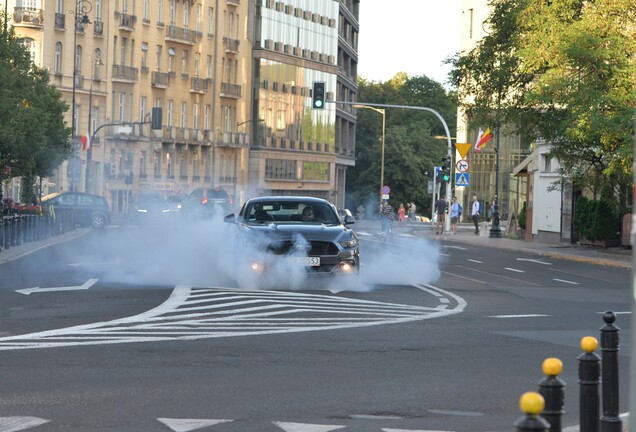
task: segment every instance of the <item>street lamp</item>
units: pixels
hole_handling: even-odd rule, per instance
[[[72,117],[71,121],[72,125],[72,141],[76,144],[76,88],[77,74],[79,66],[79,61],[77,53],[77,34],[78,26],[83,27],[84,24],[90,24],[90,20],[87,14],[92,10],[92,4],[86,0],[76,0],[75,11],[68,11],[74,15],[73,44],[73,67],[72,98]],[[73,165],[71,171],[71,189],[75,191],[75,169],[76,157],[74,154],[73,159]],[[79,17],[80,13],[82,15],[80,20]]]
[[[369,109],[373,110],[382,114],[382,128],[381,151],[381,166],[380,189],[380,206],[382,203],[382,189],[384,185],[384,159],[385,137],[385,108],[377,108],[367,105],[353,105],[354,108],[361,109]]]

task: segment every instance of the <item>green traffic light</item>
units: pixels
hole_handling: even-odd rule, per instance
[[[316,100],[314,103],[314,107],[317,108],[322,108],[323,104],[322,100]]]
[[[446,174],[444,174],[443,177],[444,181],[447,182],[450,180],[450,176]]]

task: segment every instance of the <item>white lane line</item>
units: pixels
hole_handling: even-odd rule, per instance
[[[489,277],[494,277],[502,279],[509,280],[517,282],[521,279],[501,275],[486,271],[471,267],[462,266],[457,264],[456,267],[467,270],[472,272],[485,274]],[[523,280],[524,283],[528,285],[540,287],[542,285],[530,282],[526,280]]]
[[[467,261],[480,264],[483,264],[483,262],[478,260],[472,259],[467,259]]]
[[[580,283],[571,281],[560,279],[555,278],[552,280],[559,282],[561,282],[574,285],[580,285],[578,284]]]
[[[327,432],[335,430],[344,428],[346,426],[340,425],[331,425],[309,424],[302,423],[282,422],[271,422],[286,432]]]
[[[467,248],[458,246],[445,245],[444,247],[450,249],[452,248],[453,249],[463,250],[467,250]]]
[[[387,428],[383,428],[382,431],[385,432],[454,432],[452,431],[430,430],[413,430],[399,429]]]
[[[442,271],[443,274],[446,274],[455,277],[471,281],[472,282],[483,284],[487,284],[487,282],[480,280],[475,279],[467,277],[453,273]]]
[[[632,312],[630,311],[623,311],[619,312],[615,311],[611,311],[616,315],[625,314],[632,314]],[[599,314],[605,314],[605,311],[601,312],[596,312]]]
[[[525,273],[525,271],[517,269],[506,267],[504,269],[515,272],[520,273]]]
[[[176,432],[188,432],[222,423],[230,422],[233,420],[221,419],[183,419],[161,418],[157,418],[157,420],[165,425],[172,430]]]
[[[516,315],[500,315],[488,316],[488,318],[499,318],[503,319],[514,318],[523,318],[544,317],[548,317],[551,315],[539,314],[520,314]]]
[[[0,417],[0,432],[15,432],[27,429],[41,425],[50,421],[41,418],[33,417]]]
[[[536,263],[538,264],[551,266],[552,264],[553,263],[545,262],[540,260],[534,259],[521,258],[517,258],[517,261],[523,261]]]

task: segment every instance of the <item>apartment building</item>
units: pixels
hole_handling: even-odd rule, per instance
[[[84,190],[106,196],[115,212],[125,212],[136,193],[155,190],[166,195],[184,194],[199,186],[220,186],[229,192],[237,203],[258,194],[297,194],[319,196],[343,205],[347,166],[355,164],[355,119],[350,106],[331,103],[337,99],[355,101],[357,68],[358,0],[114,0],[11,0],[8,4],[10,23],[30,47],[35,63],[50,70],[52,84],[58,88],[70,106],[66,121],[73,129],[73,153],[49,181],[49,190]],[[326,81],[329,101],[324,110],[311,110],[311,86],[314,81]],[[152,108],[162,108],[162,129],[151,130]]]
[[[355,134],[355,119],[349,107],[342,108],[333,103],[340,97],[353,101],[357,90],[356,82],[357,66],[358,1],[316,0],[262,0],[257,2],[254,36],[253,80],[254,98],[252,105],[253,118],[261,120],[255,125],[257,139],[252,141],[249,166],[252,194],[308,195],[327,199],[340,207],[344,204],[346,167],[354,164]],[[317,81],[326,82],[327,102],[324,109],[311,109],[312,84]]]

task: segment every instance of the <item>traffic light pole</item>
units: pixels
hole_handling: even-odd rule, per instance
[[[342,101],[324,101],[327,103],[332,103],[346,105],[364,105],[372,107],[383,108],[410,109],[431,112],[441,121],[445,131],[447,139],[447,156],[449,159],[452,173],[453,159],[453,150],[454,148],[451,141],[451,136],[447,124],[442,116],[434,109],[426,107],[412,106],[398,105],[384,104],[370,103],[358,101],[354,102]],[[450,234],[450,212],[445,214],[444,234]],[[446,183],[446,190],[445,194],[447,199],[450,199],[451,191],[452,175],[450,181]]]

